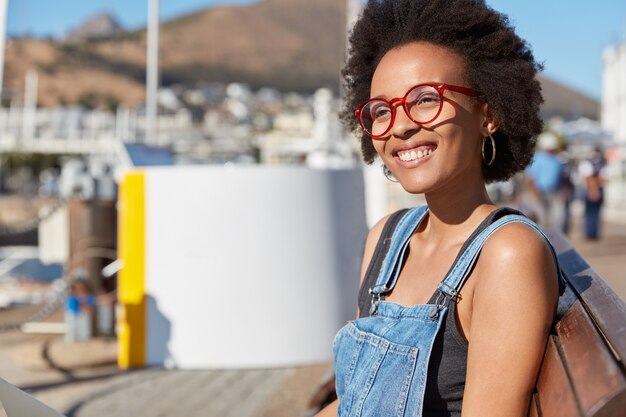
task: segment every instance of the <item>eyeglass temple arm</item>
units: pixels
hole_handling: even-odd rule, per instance
[[[446,84],[445,87],[450,90],[453,91],[457,92],[470,96],[478,96],[481,94],[476,91],[470,88],[460,86],[450,85]]]

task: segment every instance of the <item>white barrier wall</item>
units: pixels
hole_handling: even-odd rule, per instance
[[[122,303],[120,338],[120,366],[161,365],[183,368],[235,368],[292,366],[326,361],[332,359],[332,340],[339,327],[355,316],[361,255],[367,231],[365,217],[363,177],[361,170],[313,170],[301,167],[166,167],[131,173],[136,179],[122,185],[120,215],[120,253],[125,265],[120,274],[120,299]],[[137,200],[137,188],[143,189],[144,235],[143,256],[137,252],[137,238],[139,217],[129,224],[128,213],[132,213],[132,200]],[[130,293],[143,286],[143,305],[138,309]],[[143,276],[140,267],[132,264],[138,260],[144,264]],[[146,313],[143,319],[135,317],[138,310]],[[137,349],[136,343],[144,343],[143,349]]]
[[[47,208],[39,213],[39,218],[46,218],[40,224],[38,228],[38,238],[39,258],[44,264],[59,263],[64,263],[68,261],[69,257],[69,232],[70,228],[69,223],[69,210],[66,205],[61,207]],[[51,213],[46,210],[55,210]]]

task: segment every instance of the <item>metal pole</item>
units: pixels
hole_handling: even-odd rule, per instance
[[[36,114],[38,90],[38,73],[34,70],[31,69],[26,73],[22,121],[22,129],[21,142],[24,146],[31,142],[35,139],[36,129]]]
[[[5,53],[6,34],[6,30],[8,7],[8,0],[0,0],[0,98],[2,97],[3,85],[3,76]]]
[[[5,53],[6,33],[6,29],[8,9],[8,0],[0,0],[0,106],[1,104],[3,88],[3,76]],[[0,126],[0,134],[8,131],[8,127],[10,124],[10,117],[7,117],[7,126]],[[3,185],[2,167],[0,167],[0,189],[2,189]],[[10,116],[10,112],[7,112],[8,116]],[[0,136],[0,140],[5,139]]]
[[[344,45],[345,46],[343,59],[347,61],[348,57],[349,41],[349,36],[357,17],[360,10],[359,7],[359,0],[345,0],[345,18]],[[341,77],[339,77],[339,92],[340,100],[344,100],[344,88],[343,83]]]
[[[363,3],[359,0],[346,0],[345,4],[346,12],[345,30],[344,34],[345,38],[345,43],[344,58],[346,62],[349,57],[349,38],[354,25],[356,22],[363,8]],[[344,100],[344,86],[342,81],[340,77],[339,86],[339,90],[340,100]]]
[[[345,42],[344,59],[346,63],[349,58],[349,38],[352,30],[363,8],[363,3],[359,0],[345,0],[345,5],[346,15],[344,37],[345,35]],[[345,93],[343,81],[340,76],[339,97],[341,103],[345,100]],[[351,135],[345,127],[342,132],[343,142],[345,145],[348,141],[348,139]],[[346,153],[346,160],[354,161],[354,157],[348,146]]]
[[[157,99],[159,79],[158,57],[159,39],[159,0],[148,0],[148,19],[147,58],[146,81],[146,143],[153,145],[158,144],[157,119]]]
[[[347,12],[346,16],[347,20],[346,23],[347,31],[348,35],[352,29],[362,10],[364,5],[358,0],[347,0],[346,8]]]

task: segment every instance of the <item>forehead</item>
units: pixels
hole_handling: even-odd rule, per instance
[[[425,42],[413,42],[393,49],[387,52],[380,61],[374,73],[371,84],[371,96],[401,96],[413,85],[429,82],[444,82],[450,84],[465,85],[465,62],[461,55],[448,48]]]

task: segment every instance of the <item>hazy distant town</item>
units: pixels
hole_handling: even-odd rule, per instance
[[[158,111],[157,134],[151,137],[147,132],[145,89],[145,53],[147,31],[125,31],[111,14],[99,14],[80,24],[63,39],[10,39],[7,45],[7,75],[0,112],[0,149],[4,154],[1,187],[6,191],[40,190],[44,193],[56,193],[60,186],[54,185],[68,159],[82,158],[96,177],[106,168],[116,174],[127,167],[154,163],[201,164],[303,164],[315,167],[344,167],[359,164],[358,140],[339,124],[340,96],[339,70],[344,56],[345,25],[351,10],[344,3],[327,0],[312,3],[305,17],[294,2],[263,2],[252,8],[209,8],[162,24],[159,44],[161,81],[157,94]],[[545,100],[542,110],[547,129],[558,135],[570,158],[581,159],[593,148],[600,145],[606,152],[611,174],[609,202],[626,201],[626,149],[624,61],[625,44],[607,46],[603,55],[604,85],[601,102],[547,78],[541,77]],[[219,38],[226,27],[239,26],[236,53]],[[270,24],[289,35],[294,44],[286,42],[287,38],[261,31]],[[319,32],[314,20],[328,22],[327,30]],[[281,7],[281,14],[271,15],[274,7]],[[24,155],[38,155],[28,164]]]

